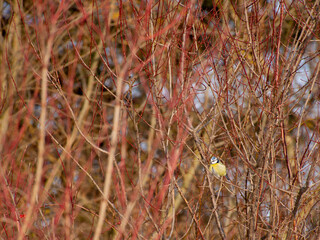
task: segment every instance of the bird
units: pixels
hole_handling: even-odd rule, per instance
[[[211,159],[210,164],[209,170],[215,174],[216,175],[221,177],[225,176],[230,182],[230,180],[228,176],[226,171],[226,167],[218,158],[213,156]]]

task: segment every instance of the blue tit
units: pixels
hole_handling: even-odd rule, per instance
[[[215,174],[215,175],[223,177],[224,176],[229,180],[230,180],[227,174],[226,170],[226,166],[222,163],[221,162],[218,158],[214,157],[212,157],[211,160],[209,170]]]

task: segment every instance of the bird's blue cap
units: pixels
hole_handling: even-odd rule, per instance
[[[211,159],[211,164],[214,164],[219,162],[219,159],[216,157],[214,155]]]

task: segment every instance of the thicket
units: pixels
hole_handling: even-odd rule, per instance
[[[219,1],[213,0],[193,1],[80,1],[76,0],[8,1],[0,0],[1,19],[0,32],[0,114],[0,198],[1,238],[6,239],[256,239],[320,239],[320,160],[319,139],[320,93],[319,60],[320,14],[319,1]],[[214,176],[208,169],[211,156],[219,157],[226,166],[230,180]]]

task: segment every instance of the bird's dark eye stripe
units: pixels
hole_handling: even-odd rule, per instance
[[[220,162],[220,161],[217,157],[213,156],[211,159],[211,164],[216,164]]]

